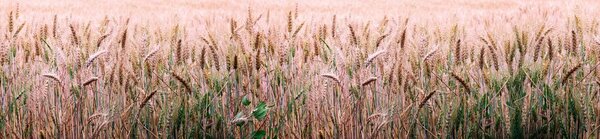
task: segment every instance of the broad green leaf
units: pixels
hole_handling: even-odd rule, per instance
[[[242,100],[242,104],[245,106],[247,106],[251,103],[245,95]]]
[[[257,130],[259,131],[254,131],[252,134],[252,138],[255,139],[261,139],[265,137],[266,135],[266,131],[262,130]]]
[[[261,120],[265,118],[267,113],[268,109],[266,105],[266,103],[262,102],[260,102],[253,111],[252,113],[253,115],[256,119]]]

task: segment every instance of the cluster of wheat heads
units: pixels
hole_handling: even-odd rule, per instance
[[[209,21],[196,24],[206,24],[205,28],[197,29],[178,24],[158,26],[133,23],[127,18],[108,18],[98,21],[81,22],[57,15],[46,21],[33,22],[32,18],[20,16],[17,8],[1,18],[0,61],[0,138],[178,138],[426,138],[433,137],[470,138],[523,138],[546,137],[581,138],[598,137],[600,76],[598,72],[600,39],[596,37],[599,23],[593,17],[545,12],[541,10],[532,10],[527,14],[518,13],[482,20],[472,19],[457,23],[435,24],[421,19],[386,16],[378,21],[350,22],[348,17],[330,16],[326,22],[303,20],[296,9],[276,17],[268,13],[258,14],[249,10],[246,17],[228,18],[217,23]]]

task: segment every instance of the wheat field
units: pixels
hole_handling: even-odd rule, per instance
[[[417,1],[405,0],[342,1],[326,0],[282,1],[270,0],[217,0],[213,1],[177,0],[172,1],[156,0],[58,0],[0,0],[0,138],[298,138],[600,138],[600,26],[600,2],[592,0],[432,0]]]

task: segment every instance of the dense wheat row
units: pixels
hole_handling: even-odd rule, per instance
[[[522,9],[517,13],[507,13],[485,18],[470,18],[459,21],[442,23],[415,17],[386,16],[378,21],[353,21],[351,17],[333,15],[324,20],[306,20],[298,10],[292,9],[285,13],[257,13],[249,8],[246,17],[232,17],[225,20],[199,19],[202,27],[183,24],[156,26],[151,24],[131,23],[129,18],[114,18],[109,16],[100,21],[81,21],[58,15],[41,21],[20,15],[18,8],[13,8],[8,15],[0,17],[0,72],[0,138],[289,138],[531,138],[548,137],[571,138],[599,138],[600,107],[598,95],[600,85],[598,69],[600,54],[600,38],[596,37],[599,23],[593,16],[562,13],[533,8]]]

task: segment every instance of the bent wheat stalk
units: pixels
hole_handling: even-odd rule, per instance
[[[41,75],[48,78],[49,78],[56,81],[57,82],[62,85],[62,83],[58,76],[59,75],[57,75],[53,73],[48,73]]]
[[[562,84],[565,85],[567,80],[569,79],[574,72],[581,68],[582,64],[583,63],[579,63],[579,64],[575,66],[575,67],[568,71],[566,75],[565,75],[561,81]]]
[[[191,93],[192,91],[192,89],[187,81],[186,81],[181,77],[174,72],[171,72],[172,76],[175,77],[176,80],[183,84],[186,90]]]
[[[340,81],[338,76],[333,74],[322,74],[321,76],[325,77],[326,78],[332,79],[332,80],[336,81],[337,84],[341,86],[341,81]]]
[[[144,57],[143,61],[144,63],[151,57],[160,49],[158,48],[156,48],[154,49]],[[204,52],[203,50],[202,52]]]
[[[368,85],[376,81],[378,79],[375,77],[370,77],[369,79],[365,80],[362,84],[363,87]]]
[[[91,77],[91,78],[87,80],[87,81],[83,83],[83,86],[85,86],[89,85],[94,82],[98,80],[98,77]]]
[[[464,87],[467,93],[471,93],[471,91],[465,80],[464,80],[457,75],[455,73],[451,72],[451,76],[457,80],[461,85],[462,87],[463,85],[463,89]]]
[[[365,67],[367,67],[371,64],[369,63],[372,63],[374,59],[378,57],[380,55],[386,52],[386,50],[380,50],[376,52],[368,56],[368,57],[365,62]]]
[[[86,61],[86,67],[89,67],[93,61],[101,55],[109,51],[104,50],[101,50],[91,55],[90,56]]]

